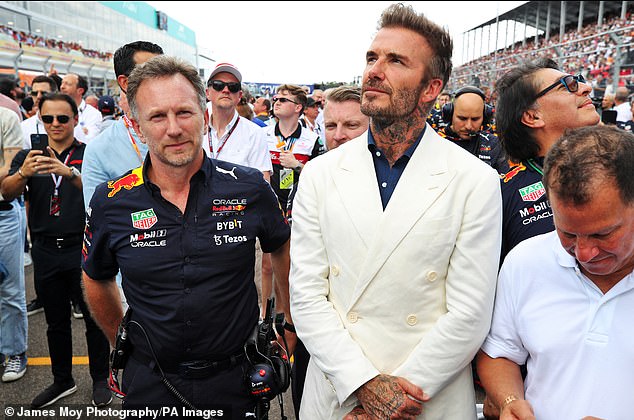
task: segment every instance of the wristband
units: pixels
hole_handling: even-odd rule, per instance
[[[21,168],[19,168],[18,171],[19,176],[23,179],[27,179],[27,178],[22,172]]]
[[[284,329],[287,331],[294,333],[296,333],[296,329],[295,329],[294,325],[287,322],[285,322],[284,325]]]

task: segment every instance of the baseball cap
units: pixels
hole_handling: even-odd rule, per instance
[[[306,107],[312,107],[316,105],[317,105],[317,101],[315,101],[315,99],[311,97],[308,97],[307,100]]]
[[[115,110],[115,103],[113,98],[109,96],[105,95],[105,96],[100,97],[98,101],[98,107],[99,111],[105,114],[113,114]]]
[[[222,72],[226,72],[231,74],[237,78],[238,82],[242,83],[242,76],[239,70],[233,65],[229,63],[219,63],[214,69],[210,75],[208,80],[212,80],[215,75]]]

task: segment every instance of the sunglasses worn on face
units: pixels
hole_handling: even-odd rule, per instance
[[[41,118],[44,123],[48,124],[52,124],[55,118],[61,124],[65,124],[69,122],[71,117],[70,117],[66,115],[56,115],[58,116],[50,115],[42,115]]]
[[[561,84],[566,88],[568,92],[573,93],[577,92],[579,88],[579,83],[585,83],[586,81],[582,74],[576,75],[568,75],[564,76],[552,84],[541,91],[536,95],[536,100]]]
[[[210,86],[215,90],[219,92],[221,92],[225,87],[229,87],[228,88],[231,93],[236,93],[241,90],[241,84],[238,82],[225,82],[218,80],[215,80],[211,81]]]
[[[36,97],[34,96],[38,96],[38,94],[40,94],[44,95],[50,92],[44,91],[32,91],[31,90],[30,95]]]
[[[284,103],[290,102],[295,104],[299,104],[297,102],[292,100],[288,98],[280,97],[274,97],[273,99],[273,103],[279,102]]]

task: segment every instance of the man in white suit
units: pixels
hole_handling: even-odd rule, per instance
[[[298,334],[311,354],[300,413],[303,419],[377,418],[476,419],[470,363],[489,330],[498,264],[501,235],[501,201],[499,180],[495,171],[459,147],[443,140],[424,121],[451,72],[452,42],[447,32],[406,5],[396,4],[383,11],[378,32],[367,53],[363,83],[362,112],[371,117],[369,132],[306,164],[295,200],[291,244],[291,310]]]

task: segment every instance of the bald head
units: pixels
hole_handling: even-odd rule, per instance
[[[625,87],[618,87],[615,94],[615,101],[618,105],[619,104],[623,103],[628,101],[627,100],[629,95],[629,90]]]
[[[451,130],[455,132],[462,140],[467,140],[473,137],[481,128],[483,124],[483,119],[485,103],[481,96],[475,93],[468,92],[460,95],[454,100],[453,107],[454,107],[451,124]]]

